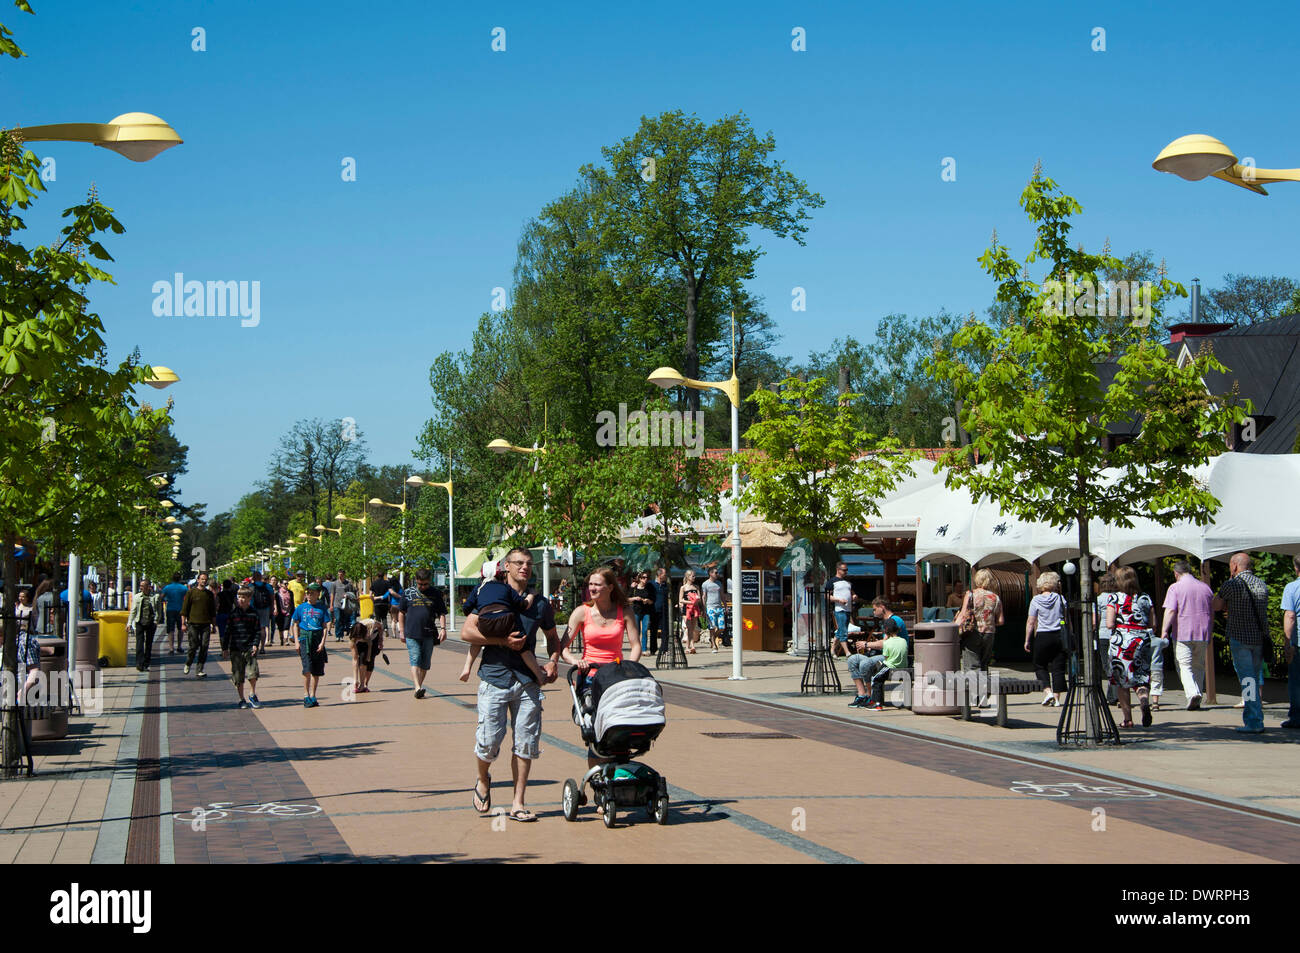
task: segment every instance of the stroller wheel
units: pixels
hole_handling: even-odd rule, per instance
[[[571,822],[576,820],[580,796],[577,784],[573,779],[567,779],[564,785],[562,800],[562,808],[565,819]]]
[[[603,820],[606,827],[612,829],[616,823],[616,804],[612,797],[605,800],[603,807]]]
[[[661,826],[666,824],[668,819],[670,802],[667,795],[662,795],[656,800],[653,812],[652,811],[655,822]]]

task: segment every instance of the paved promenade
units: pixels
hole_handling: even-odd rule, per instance
[[[1300,861],[1300,805],[1295,796],[1300,739],[1279,729],[1252,740],[1231,732],[1241,713],[1227,706],[1200,713],[1161,711],[1153,728],[1127,734],[1135,742],[1118,751],[1059,751],[1050,739],[1055,717],[1031,696],[1013,698],[1011,728],[893,711],[873,713],[845,708],[850,695],[804,698],[796,693],[801,660],[749,652],[746,682],[729,682],[730,655],[695,655],[688,670],[659,672],[669,705],[667,730],[645,759],[668,778],[674,805],[668,826],[655,826],[642,811],[621,813],[618,829],[608,831],[589,807],[570,825],[558,810],[564,778],[580,776],[586,763],[560,682],[546,692],[542,757],[534,765],[528,803],[542,818],[533,824],[477,816],[471,806],[475,682],[457,681],[465,646],[451,640],[435,652],[428,698],[414,700],[403,647],[391,644],[368,693],[346,702],[341,683],[351,665],[333,641],[319,709],[303,709],[297,654],[276,647],[263,662],[259,710],[237,710],[227,667],[211,657],[206,680],[183,676],[179,659],[168,657],[145,678],[131,669],[110,670],[103,715],[75,718],[68,740],[39,745],[38,777],[0,784],[0,857],[13,862],[150,863],[371,861],[793,863],[898,861],[977,862],[1215,863]],[[494,767],[493,806],[509,806],[509,755]]]

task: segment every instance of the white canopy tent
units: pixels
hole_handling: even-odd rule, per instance
[[[1299,553],[1300,545],[1300,455],[1278,455],[1225,453],[1193,471],[1193,477],[1219,499],[1220,509],[1205,527],[1185,520],[1166,527],[1146,518],[1136,519],[1130,529],[1093,521],[1090,525],[1091,554],[1108,562],[1133,563],[1168,555],[1188,554],[1200,559],[1223,557],[1240,550]],[[916,559],[940,562],[958,560],[975,565],[1017,560],[1052,562],[1079,556],[1076,527],[1060,530],[1041,522],[1027,521],[1003,514],[999,506],[986,498],[974,502],[966,491],[958,489],[926,497],[914,496],[912,501],[928,505],[928,511],[920,512],[916,535]],[[1118,470],[1099,471],[1098,480],[1118,480]]]

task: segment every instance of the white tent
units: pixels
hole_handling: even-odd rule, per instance
[[[1149,519],[1136,519],[1129,529],[1094,521],[1090,525],[1091,553],[1109,562],[1133,563],[1168,555],[1188,554],[1201,559],[1220,557],[1242,550],[1299,553],[1300,545],[1300,455],[1278,455],[1225,453],[1193,471],[1193,477],[1220,501],[1219,511],[1205,527],[1184,520],[1166,528]],[[941,494],[913,498],[929,508],[920,514],[916,535],[916,559],[942,562],[960,560],[973,565],[1019,559],[1051,562],[1078,557],[1077,528],[1057,529],[1040,522],[1020,520],[1003,514],[997,504],[985,498],[974,503],[965,490],[946,490]],[[1116,469],[1098,472],[1099,480],[1118,480]]]

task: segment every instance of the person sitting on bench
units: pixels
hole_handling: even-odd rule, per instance
[[[884,621],[885,638],[877,641],[855,641],[855,654],[848,659],[849,672],[854,681],[857,694],[849,706],[875,711],[884,710],[883,698],[884,684],[892,670],[907,666],[907,642],[900,632],[900,626],[893,616]],[[870,657],[862,653],[877,649],[883,654]],[[871,686],[870,697],[867,691],[868,682]]]

